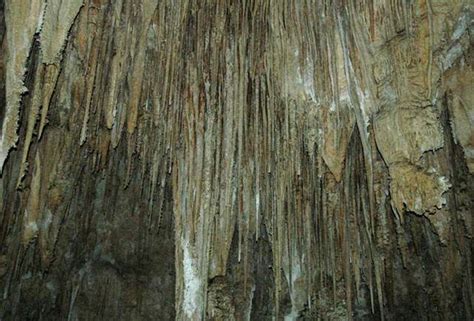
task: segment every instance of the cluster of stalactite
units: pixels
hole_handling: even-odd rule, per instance
[[[474,149],[473,30],[474,8],[469,0],[303,0],[299,1],[149,0],[0,0],[1,83],[0,200],[0,320],[88,320],[101,319],[254,320],[281,319],[337,320],[470,319],[474,317],[473,264]]]

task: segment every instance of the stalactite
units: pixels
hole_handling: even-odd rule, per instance
[[[393,320],[406,318],[469,319],[473,316],[472,253],[472,125],[472,8],[468,1],[426,0],[413,1],[369,0],[235,1],[107,0],[27,2],[5,0],[6,12],[0,10],[0,32],[6,26],[0,72],[5,81],[5,95],[0,94],[1,135],[0,220],[0,283],[4,288],[0,306],[0,319],[62,319],[174,319],[182,320],[227,319]],[[426,309],[428,301],[441,302],[437,309]]]

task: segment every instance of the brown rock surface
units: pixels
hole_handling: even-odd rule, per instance
[[[470,0],[317,0],[279,1],[97,0],[49,1],[0,0],[0,320],[472,320],[474,316],[473,233],[474,184],[473,54],[474,8]]]

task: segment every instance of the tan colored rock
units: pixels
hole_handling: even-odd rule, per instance
[[[446,86],[451,99],[450,100],[449,108],[451,119],[451,125],[455,141],[461,145],[464,151],[464,155],[470,172],[474,174],[474,90],[473,86],[474,82],[474,71],[472,65],[461,64],[456,70],[457,72],[449,73]]]
[[[396,206],[399,211],[406,210],[422,215],[426,212],[430,213],[434,213],[446,204],[446,199],[442,196],[450,187],[450,185],[445,177],[437,175],[436,171],[426,171],[413,165],[405,164],[396,164],[389,167],[390,175],[392,179],[390,185],[392,198]]]
[[[49,0],[47,3],[46,10],[44,16],[44,23],[41,34],[41,45],[43,56],[43,62],[46,64],[55,64],[59,63],[64,45],[70,29],[79,11],[83,4],[83,0],[71,0],[67,1],[59,0]]]
[[[443,147],[443,137],[438,113],[434,108],[428,107],[427,108],[409,109],[392,109],[378,116],[374,122],[374,128],[377,145],[385,160],[389,166],[394,163],[403,162],[416,163],[425,152],[435,150]]]
[[[43,5],[43,1],[39,0],[30,1],[28,0],[7,0],[5,3],[5,18],[7,33],[6,72],[5,78],[6,90],[6,105],[1,134],[0,139],[0,172],[11,148],[15,146],[18,138],[17,129],[19,118],[21,95],[27,91],[23,84],[23,80],[25,72],[25,66],[33,40],[34,34],[40,30],[42,22]]]
[[[464,74],[472,50],[469,37],[471,21],[467,0],[359,1],[308,0],[289,1],[90,0],[82,10],[79,1],[50,0],[40,44],[34,48],[28,74],[29,95],[24,95],[18,152],[12,152],[0,183],[0,285],[3,290],[0,315],[15,319],[124,320],[248,320],[339,320],[472,319],[472,257],[472,183],[459,146],[470,147],[471,134],[469,86],[473,78]],[[3,38],[3,4],[0,0],[0,35],[7,49],[11,27],[23,28],[24,21],[7,21],[7,38]],[[452,145],[445,110],[448,107],[457,144]]]
[[[326,164],[333,174],[338,182],[341,180],[347,153],[347,149],[355,124],[355,117],[353,113],[350,109],[346,108],[336,111],[332,111],[326,108],[321,110],[320,113],[321,132],[322,156]]]
[[[41,187],[42,183],[41,166],[41,162],[38,153],[35,158],[35,167],[31,184],[31,189],[28,200],[28,204],[25,210],[24,217],[22,236],[22,241],[25,246],[38,235],[40,227],[41,211]]]

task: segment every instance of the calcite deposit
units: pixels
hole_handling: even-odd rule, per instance
[[[474,320],[474,83],[474,2],[467,0],[0,0],[0,320]]]

